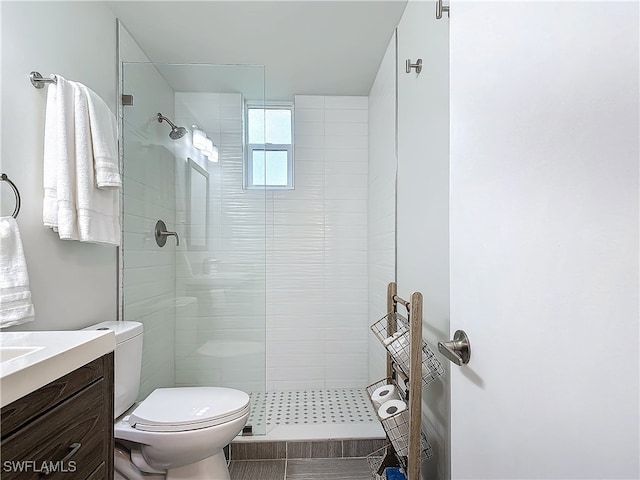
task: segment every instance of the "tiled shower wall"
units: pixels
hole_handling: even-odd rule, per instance
[[[367,345],[368,327],[367,304],[367,219],[368,97],[349,97],[296,95],[295,103],[295,190],[267,191],[267,391],[358,387],[367,385]]]
[[[185,240],[176,251],[177,273],[176,280],[178,300],[176,312],[176,385],[204,385],[223,386],[256,392],[264,390],[265,354],[265,190],[242,190],[243,162],[243,102],[241,94],[176,92],[176,121],[182,125],[191,125],[206,118],[206,127],[201,125],[219,148],[220,161],[216,163],[209,162],[200,152],[193,149],[187,155],[209,173],[209,211],[208,244],[206,249],[196,250],[188,248],[189,234],[186,224],[185,174],[188,170],[185,162],[176,163],[177,199],[176,210],[178,230]]]
[[[295,96],[295,188],[291,190],[242,190],[242,100],[240,95],[176,93],[176,122],[190,125],[189,117],[198,116],[196,110],[205,106],[210,119],[218,111],[217,129],[208,132],[220,147],[221,159],[217,165],[195,158],[210,174],[210,245],[207,251],[190,251],[182,245],[178,250],[178,298],[188,303],[178,305],[176,331],[176,384],[216,384],[246,388],[236,382],[248,373],[259,384],[258,374],[265,353],[206,359],[200,354],[203,341],[237,346],[236,351],[264,344],[264,310],[266,305],[266,331],[267,391],[359,387],[367,385],[368,292],[367,271],[368,97]],[[189,285],[191,277],[201,275],[206,258],[216,258],[214,276],[229,284],[204,288],[198,293]],[[184,211],[178,170],[178,230],[184,227]],[[266,300],[264,294],[266,252]]]
[[[369,315],[372,322],[380,318],[387,313],[386,294],[388,283],[395,280],[395,252],[396,206],[395,193],[397,164],[395,135],[396,129],[395,107],[396,103],[395,52],[395,34],[388,47],[369,95],[369,201],[368,205],[369,259]],[[369,335],[369,384],[386,377],[386,352],[375,335]]]

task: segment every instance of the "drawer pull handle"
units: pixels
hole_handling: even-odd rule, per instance
[[[80,442],[76,442],[71,444],[68,448],[70,450],[67,454],[59,463],[64,465],[67,462],[78,452],[81,447],[81,443]],[[41,477],[46,477],[50,475],[56,471],[54,470],[51,471],[46,473],[41,474]]]

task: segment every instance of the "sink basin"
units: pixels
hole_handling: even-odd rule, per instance
[[[20,347],[9,346],[7,347],[0,347],[0,363],[2,363],[43,349],[45,347],[34,347],[36,346]]]
[[[0,332],[0,407],[3,407],[22,397],[115,349],[115,337],[112,331],[19,331],[15,332]]]

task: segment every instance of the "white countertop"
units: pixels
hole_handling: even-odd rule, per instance
[[[111,331],[82,330],[80,331],[36,331],[14,332],[0,332],[0,348],[17,347],[41,347],[36,350],[0,363],[0,408],[16,400],[92,361],[115,349],[115,334]]]

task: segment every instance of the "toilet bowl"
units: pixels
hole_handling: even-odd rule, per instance
[[[246,423],[250,413],[250,399],[248,394],[238,390],[220,387],[188,387],[158,388],[138,404],[131,406],[138,394],[142,344],[142,324],[135,322],[104,322],[88,328],[114,330],[116,335],[115,370],[115,410],[116,420],[114,428],[116,444],[115,455],[116,478],[126,480],[226,480],[230,478],[223,450],[242,429]]]

